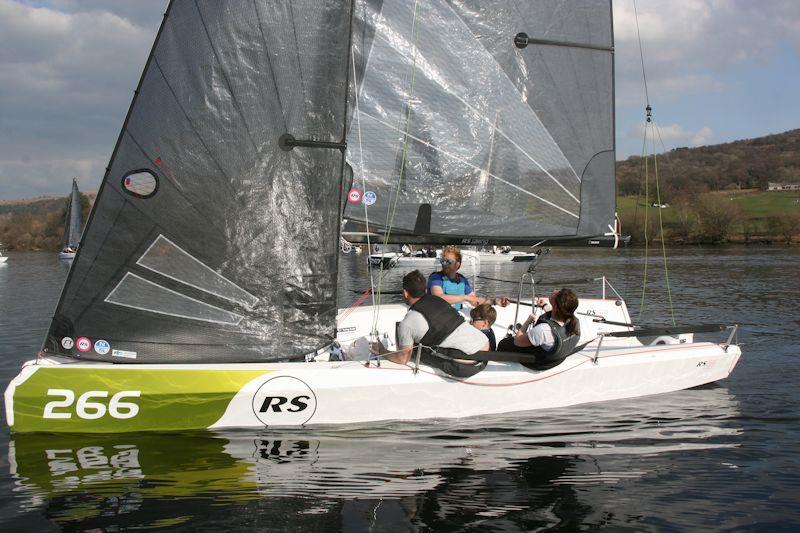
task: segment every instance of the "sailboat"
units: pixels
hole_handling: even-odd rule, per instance
[[[560,3],[332,0],[283,3],[172,0],[168,8],[121,131],[39,356],[26,364],[4,392],[7,420],[12,432],[109,433],[243,427],[368,424],[383,420],[455,418],[539,409],[670,392],[727,378],[741,356],[733,327],[721,342],[694,342],[694,332],[725,329],[723,325],[657,328],[632,324],[625,302],[601,275],[599,297],[580,299],[582,348],[553,369],[534,371],[520,364],[525,354],[477,353],[473,358],[488,360],[484,371],[460,380],[419,362],[419,348],[408,366],[355,354],[367,338],[393,342],[395,325],[407,311],[405,305],[381,303],[337,310],[336,295],[341,219],[347,217],[344,235],[350,242],[528,246],[539,241],[605,234],[614,219],[613,39],[610,0],[574,0],[566,10]],[[494,328],[501,336],[531,310],[535,261],[520,281],[518,304],[500,310]],[[472,190],[484,171],[491,187],[476,205]],[[491,168],[485,169],[492,134]]]
[[[8,257],[4,255],[3,246],[2,242],[1,244],[0,242],[0,264],[2,264],[6,262],[8,258]]]
[[[76,179],[73,179],[66,214],[64,236],[61,250],[57,257],[62,260],[73,260],[77,251],[80,240],[82,224],[82,209],[80,199],[80,193],[78,188]]]

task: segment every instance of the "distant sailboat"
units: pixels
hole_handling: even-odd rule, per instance
[[[70,260],[74,259],[79,244],[82,225],[82,215],[80,197],[80,193],[75,179],[73,179],[65,220],[65,225],[64,236],[61,250],[58,255],[58,258],[64,260]]]
[[[4,255],[3,250],[3,245],[4,244],[0,243],[0,264],[2,264],[6,262],[8,258],[8,257]]]

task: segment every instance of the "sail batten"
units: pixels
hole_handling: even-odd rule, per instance
[[[455,93],[451,93],[451,96],[456,99],[473,114],[478,119],[498,133],[515,148],[551,179],[555,184],[561,188],[577,202],[581,201],[571,193],[537,160],[518,144],[508,135],[501,129],[496,129],[496,117],[494,123],[486,116],[481,113],[467,101]],[[579,181],[581,179],[570,166],[573,176]],[[530,119],[535,121],[539,119],[532,113]],[[411,62],[407,55],[400,54],[405,60]],[[518,95],[522,100],[522,94]],[[388,44],[392,44],[387,41],[383,40]],[[440,80],[435,81],[440,82]]]
[[[485,170],[486,175],[506,185],[515,189],[519,192],[525,194],[534,198],[575,218],[580,216],[572,212],[541,197],[530,191],[524,189],[519,186]],[[482,171],[480,167],[474,165],[468,161],[437,147],[430,143],[412,135],[408,134],[403,135],[416,142],[424,145],[475,170]],[[363,112],[359,114],[373,120],[389,128],[402,133],[400,130],[381,120]],[[579,200],[570,194],[570,197],[577,201]]]

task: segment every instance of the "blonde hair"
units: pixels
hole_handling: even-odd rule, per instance
[[[458,263],[462,263],[462,257],[460,249],[454,246],[448,246],[443,249],[442,253],[442,257],[449,253],[454,255]]]

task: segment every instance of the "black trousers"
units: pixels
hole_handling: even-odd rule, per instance
[[[425,350],[420,358],[420,362],[429,366],[439,369],[452,376],[460,378],[467,378],[476,374],[485,368],[486,362],[472,364],[459,362],[432,354]],[[464,353],[457,350],[453,350],[446,348],[440,348],[436,351],[448,357],[458,358],[458,355],[464,356]]]
[[[538,346],[519,347],[515,345],[513,337],[507,336],[498,343],[497,347],[497,351],[502,352],[507,352],[526,353],[536,356],[536,361],[533,363],[520,363],[524,366],[533,370],[544,370],[552,368],[559,365],[565,358],[554,359],[550,359],[547,353]]]

